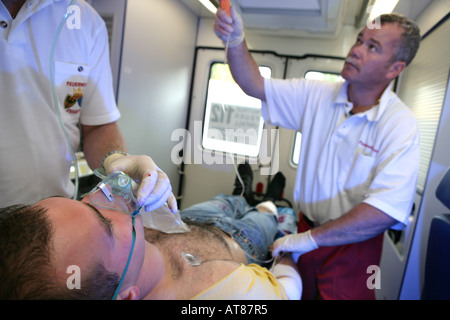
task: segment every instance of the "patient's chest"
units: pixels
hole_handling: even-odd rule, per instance
[[[173,234],[166,234],[155,230],[145,229],[145,237],[147,241],[155,245],[165,257],[170,267],[170,275],[173,280],[180,282],[191,283],[195,283],[197,288],[193,291],[203,290],[212,285],[236,269],[241,263],[245,263],[245,255],[242,250],[232,239],[215,227],[200,225],[190,225],[191,231],[187,233]]]

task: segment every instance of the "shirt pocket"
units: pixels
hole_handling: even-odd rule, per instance
[[[86,89],[90,71],[90,67],[86,65],[55,61],[55,89],[57,98],[59,105],[61,117],[69,136],[73,149],[78,150],[80,139],[80,133],[78,124],[82,107],[82,100]]]
[[[64,114],[75,115],[79,114],[81,111],[83,95],[84,95],[88,80],[90,71],[90,67],[88,65],[55,61],[55,84],[57,97],[61,107],[65,111]]]
[[[345,168],[345,169],[341,171],[339,181],[341,188],[347,192],[354,192],[360,196],[363,196],[366,192],[371,183],[376,159],[375,157],[369,154],[362,148],[356,148],[354,156]]]

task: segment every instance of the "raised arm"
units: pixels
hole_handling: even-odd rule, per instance
[[[234,79],[244,92],[249,95],[259,99],[265,101],[264,80],[260,73],[259,68],[248,49],[244,38],[243,23],[241,18],[232,6],[231,11],[231,18],[225,10],[218,9],[216,16],[214,29],[216,34],[223,42],[227,51],[227,57],[229,66]]]

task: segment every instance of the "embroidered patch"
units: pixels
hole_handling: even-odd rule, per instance
[[[67,87],[71,87],[72,89],[72,94],[67,94],[65,99],[64,102],[64,107],[66,111],[66,112],[74,114],[79,113],[81,110],[82,101],[84,90],[86,86],[86,83],[78,82],[72,82],[68,81],[67,83]]]

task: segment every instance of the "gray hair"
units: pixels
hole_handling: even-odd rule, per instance
[[[404,61],[408,66],[415,56],[419,48],[421,39],[420,30],[416,23],[407,17],[403,15],[396,13],[392,13],[390,14],[384,14],[380,16],[380,20],[381,24],[390,23],[398,23],[399,25],[404,31],[402,35],[400,46],[396,54],[393,56],[392,61]]]

